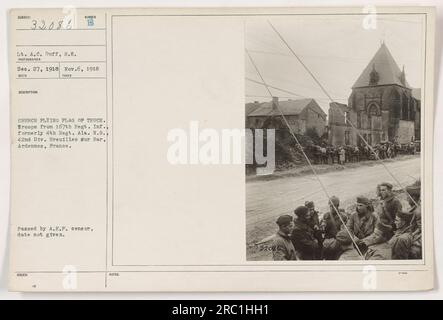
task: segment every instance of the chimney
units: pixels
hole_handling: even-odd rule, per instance
[[[273,109],[277,109],[278,107],[278,97],[273,96],[272,99],[272,107]]]

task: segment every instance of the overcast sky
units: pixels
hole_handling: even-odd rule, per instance
[[[268,18],[312,72],[336,101],[346,103],[351,91],[351,87],[384,41],[400,68],[404,65],[407,80],[412,87],[421,88],[423,75],[424,55],[424,19],[422,15],[382,15],[377,18],[377,29],[363,29],[363,16],[305,16],[258,18],[249,18],[246,23],[246,36],[245,43],[266,82],[270,85],[290,91],[304,97],[314,98],[327,113],[329,106],[329,100],[272,29],[267,22]],[[265,87],[246,80],[246,101],[269,101],[269,95]],[[259,77],[246,54],[246,77],[259,81]],[[285,100],[289,98],[301,98],[294,95],[271,89],[272,94],[280,97]]]

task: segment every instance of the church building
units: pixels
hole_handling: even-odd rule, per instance
[[[379,49],[358,78],[352,87],[352,92],[348,100],[348,105],[337,103],[331,103],[328,116],[329,142],[333,145],[364,145],[362,138],[372,145],[388,141],[400,143],[406,143],[420,139],[420,89],[414,89],[408,84],[404,67],[400,69],[387,47],[383,42]]]

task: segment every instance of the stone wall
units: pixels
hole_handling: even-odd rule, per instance
[[[415,126],[414,121],[399,120],[399,124],[397,134],[398,140],[396,140],[400,143],[408,143],[415,140]]]

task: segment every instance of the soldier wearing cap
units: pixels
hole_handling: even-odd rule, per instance
[[[362,258],[359,253],[355,248],[351,238],[348,232],[344,229],[337,233],[336,240],[340,245],[341,253],[339,256],[338,260],[361,260]]]
[[[393,189],[393,185],[387,182],[383,182],[378,187],[378,192],[381,199],[383,203],[382,204],[381,211],[379,215],[380,219],[383,223],[391,225],[392,229],[392,233],[388,236],[390,237],[396,229],[394,221],[397,213],[402,211],[402,207],[401,203],[394,195],[392,189]]]
[[[320,246],[317,239],[315,237],[314,231],[310,224],[310,214],[309,209],[305,206],[299,206],[293,211],[297,218],[294,223],[294,228],[291,235],[292,242],[301,260],[316,260],[320,259]]]
[[[386,242],[370,247],[366,255],[366,260],[399,260],[412,259],[411,255],[413,243],[413,240],[411,230],[411,222],[413,218],[413,214],[410,212],[403,212],[401,211],[397,213],[395,220],[396,228],[395,233],[388,242]]]
[[[350,217],[347,222],[347,227],[354,236],[356,241],[360,239],[364,239],[373,233],[374,231],[377,218],[374,213],[374,209],[371,203],[368,198],[361,196],[357,198],[356,211]]]
[[[336,236],[339,231],[343,228],[343,224],[347,222],[348,217],[343,209],[339,208],[340,202],[338,197],[332,196],[329,201],[329,211],[324,214],[322,218],[320,226],[324,233],[323,248],[323,258],[327,260],[337,260],[341,252],[340,246],[337,245]]]
[[[296,252],[291,240],[290,236],[294,227],[293,218],[289,215],[283,215],[278,218],[276,222],[279,228],[273,240],[272,248],[273,258],[274,261],[297,260],[296,256]]]
[[[417,223],[416,224],[415,228],[420,228],[421,230],[421,210],[420,191],[420,185],[407,186],[406,191],[408,194],[408,201],[411,207],[409,211],[414,213],[414,218],[413,222]]]
[[[306,201],[305,204],[305,208],[306,206],[309,210],[310,214],[309,224],[314,231],[314,235],[317,240],[319,242],[320,246],[323,240],[323,235],[320,226],[319,212],[315,209],[315,205],[313,201]]]
[[[411,222],[412,226],[412,238],[413,242],[411,250],[411,259],[422,259],[422,241],[421,234],[422,230],[421,221],[421,207],[420,196],[421,194],[420,189],[420,185],[418,182],[417,184],[410,186],[405,189],[408,194],[408,201],[411,207],[410,212],[414,215]]]
[[[410,257],[412,245],[412,235],[411,228],[412,230],[411,222],[414,216],[413,212],[407,211],[401,211],[397,213],[395,220],[396,229],[395,233],[391,239],[389,240],[389,244],[391,248],[392,256],[391,258],[394,260],[400,260],[409,259]]]
[[[316,209],[315,211],[315,205],[313,201],[305,201],[305,208],[306,206],[309,210],[310,214],[310,224],[312,228],[316,228],[316,226],[319,227],[319,213]]]
[[[344,210],[339,207],[340,201],[338,197],[332,196],[329,201],[329,211],[324,214],[321,221],[320,225],[322,230],[324,230],[324,238],[326,239],[335,238],[336,234],[339,232],[343,225],[342,220],[346,224],[348,217]],[[340,217],[338,216],[337,211],[340,215]]]
[[[324,249],[328,251],[325,257],[325,251],[324,252],[324,258],[327,260],[358,260],[362,259],[358,252],[355,248],[350,235],[347,230],[344,228],[337,233],[335,238],[325,239],[324,245]]]

